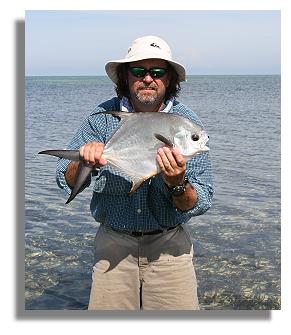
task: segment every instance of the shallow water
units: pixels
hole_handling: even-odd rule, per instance
[[[183,86],[179,99],[197,112],[205,125],[210,138],[211,156],[214,175],[215,194],[213,206],[206,214],[192,219],[187,226],[193,239],[195,252],[194,262],[198,281],[201,309],[280,309],[280,76],[190,76]],[[27,77],[26,82],[26,150],[25,155],[26,263],[25,279],[26,291],[26,309],[86,309],[90,291],[93,242],[98,225],[90,216],[89,205],[92,189],[87,189],[68,205],[64,204],[67,197],[55,184],[55,159],[36,155],[38,151],[49,148],[64,148],[84,117],[99,103],[112,97],[115,91],[106,77]]]

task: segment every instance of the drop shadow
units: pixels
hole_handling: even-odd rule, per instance
[[[269,321],[273,318],[270,310],[232,310],[182,311],[98,311],[76,310],[25,310],[25,169],[22,167],[25,166],[25,20],[18,20],[14,22],[15,36],[15,99],[16,103],[15,118],[16,146],[15,150],[16,166],[15,175],[16,179],[15,202],[16,206],[15,239],[16,246],[15,259],[15,316],[16,320],[88,320],[94,321],[98,319],[109,320],[122,320],[126,319],[143,320],[194,320],[218,320],[255,321],[259,320],[264,321]]]
[[[16,249],[15,256],[15,289],[16,318],[22,317],[25,306],[24,300],[25,294],[25,209],[25,154],[25,25],[23,20],[17,20],[14,25],[15,33],[15,99],[15,131],[16,137],[15,146],[15,163],[16,161],[15,174],[16,185],[15,194],[15,215],[16,219],[15,226],[15,245]]]

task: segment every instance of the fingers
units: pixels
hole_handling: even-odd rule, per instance
[[[106,160],[102,157],[104,147],[104,143],[94,142],[89,142],[81,147],[80,150],[80,157],[86,162],[91,165],[94,165],[98,163],[101,165],[105,165],[106,164]]]
[[[156,159],[165,180],[168,185],[177,185],[182,184],[184,179],[186,168],[186,162],[184,158],[180,152],[177,148],[172,149],[172,150],[167,147],[159,148]]]
[[[176,162],[173,156],[168,148],[160,148],[158,151],[157,159],[159,163],[160,167],[162,171],[166,171],[169,173],[173,173],[176,165]]]
[[[172,151],[174,157],[176,162],[177,166],[182,168],[185,167],[186,167],[186,161],[178,148],[174,148]]]
[[[157,160],[163,171],[164,170],[170,172],[174,172],[175,169],[180,169],[180,168],[184,169],[186,165],[186,162],[183,156],[177,148],[173,148],[173,150],[171,150],[167,147],[163,147],[158,150]]]

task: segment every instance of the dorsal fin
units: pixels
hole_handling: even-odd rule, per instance
[[[102,111],[104,112],[99,112],[95,114],[109,114],[117,117],[121,120],[122,120],[134,115],[134,113],[132,112],[115,111],[114,111]]]

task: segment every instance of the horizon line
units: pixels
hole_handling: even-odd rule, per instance
[[[25,74],[25,77],[106,77],[110,79],[107,75],[97,74],[89,74],[52,74]],[[281,73],[242,73],[222,74],[210,74],[204,73],[206,74],[190,74],[186,76],[234,76],[260,76],[277,75],[281,75]]]

